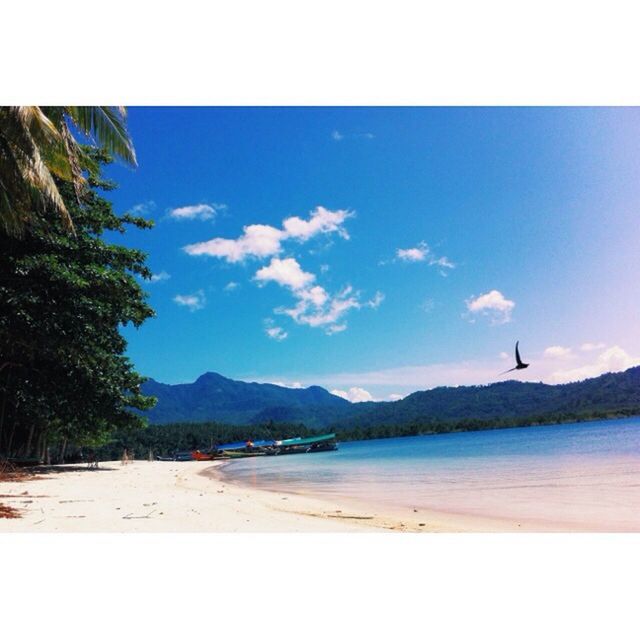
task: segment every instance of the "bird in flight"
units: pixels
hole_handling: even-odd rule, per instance
[[[518,345],[519,341],[516,342],[515,350],[516,366],[508,370],[503,372],[498,375],[502,375],[512,371],[517,370],[526,369],[530,364],[522,362],[519,352]]]

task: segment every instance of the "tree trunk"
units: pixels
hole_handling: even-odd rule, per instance
[[[47,438],[46,433],[43,433],[42,436],[41,452],[39,456],[39,458],[43,464],[46,460],[47,442]]]
[[[4,426],[7,400],[10,380],[11,371],[9,368],[7,375],[6,387],[3,394],[2,405],[0,409],[0,451],[2,451],[2,446]],[[7,449],[7,455],[8,453],[8,447]]]
[[[42,463],[43,459],[42,448],[43,436],[43,432],[39,430],[38,434],[35,448],[36,456],[41,463]]]
[[[30,428],[28,437],[25,448],[25,457],[28,458],[30,454],[31,450],[31,445],[35,428],[35,424],[33,421]]]
[[[12,445],[16,427],[16,423],[15,418],[12,425],[12,429],[9,437],[9,441],[7,447],[7,453],[9,457],[11,456],[12,452]]]

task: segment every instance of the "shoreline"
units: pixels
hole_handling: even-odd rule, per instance
[[[226,462],[211,471],[219,480],[255,491],[322,500],[334,508],[360,515],[372,525],[402,531],[435,532],[618,533],[640,533],[640,495],[633,489],[640,480],[640,468],[636,456],[627,456],[604,463],[591,461],[586,474],[584,466],[574,467],[563,465],[542,476],[527,477],[520,474],[496,481],[491,477],[484,478],[482,488],[462,484],[459,490],[449,488],[448,482],[431,486],[432,500],[417,496],[412,500],[403,499],[390,501],[389,495],[372,493],[347,495],[346,487],[320,488],[314,493],[315,485],[289,486],[267,483],[261,486],[254,480],[255,476],[241,475],[236,478]],[[331,511],[308,514],[317,517],[331,517]]]
[[[435,509],[393,508],[381,503],[343,496],[331,495],[320,496],[298,492],[280,487],[256,487],[224,474],[223,468],[234,462],[230,460],[204,470],[200,473],[215,477],[219,481],[239,488],[276,496],[294,496],[300,499],[324,504],[326,508],[319,510],[306,510],[298,513],[320,519],[336,518],[343,513],[350,514],[343,517],[360,520],[365,527],[387,530],[416,533],[552,533],[597,532],[603,530],[599,528],[578,529],[571,523],[549,522],[522,518],[517,520],[487,515],[480,515]]]
[[[78,465],[59,465],[38,470],[34,476],[18,482],[0,482],[0,504],[18,510],[20,518],[0,518],[0,533],[59,532],[132,533],[138,532],[181,533],[227,533],[240,532],[263,533],[344,533],[407,532],[411,533],[570,532],[596,532],[629,530],[562,522],[541,518],[504,518],[483,514],[458,513],[428,508],[401,508],[342,496],[303,494],[282,488],[256,487],[235,480],[223,471],[231,461],[185,462],[135,461],[124,465],[119,461],[101,463],[97,471]]]

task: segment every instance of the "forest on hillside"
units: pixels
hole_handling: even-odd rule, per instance
[[[128,430],[115,433],[107,444],[100,447],[96,453],[101,460],[112,460],[120,458],[125,450],[129,456],[141,459],[148,459],[157,456],[169,456],[178,451],[207,450],[228,442],[247,440],[280,439],[299,436],[305,437],[318,433],[302,424],[277,424],[272,422],[261,425],[231,425],[212,422],[197,423],[174,423],[166,425],[151,425],[143,429]],[[468,419],[447,422],[432,420],[415,421],[410,423],[361,426],[349,429],[335,428],[338,441],[350,441],[423,435],[433,435],[466,431],[475,431],[502,428],[536,426],[540,425],[620,418],[640,415],[640,404],[636,408],[614,411],[601,411],[585,413],[573,413],[567,412],[543,415],[534,415],[516,422],[505,418],[488,420]],[[78,459],[79,450],[75,450],[75,459]]]

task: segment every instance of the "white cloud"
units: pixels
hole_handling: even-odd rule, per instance
[[[434,266],[438,266],[444,269],[454,269],[456,265],[450,260],[445,256],[438,258],[431,258],[429,264]]]
[[[242,235],[236,239],[218,238],[185,246],[184,251],[191,255],[207,255],[221,258],[231,263],[243,262],[248,257],[270,259],[269,264],[259,267],[253,278],[260,284],[274,282],[290,290],[296,301],[294,307],[274,309],[276,313],[287,315],[297,323],[321,328],[330,335],[343,331],[348,327],[344,319],[350,309],[378,308],[384,299],[382,292],[377,292],[373,298],[367,301],[361,301],[360,294],[347,286],[335,295],[329,294],[323,287],[317,284],[315,274],[304,271],[297,260],[292,257],[280,258],[284,241],[303,243],[318,235],[336,234],[345,239],[350,238],[343,224],[353,213],[345,209],[330,210],[318,205],[305,220],[298,216],[291,216],[283,220],[281,228],[257,224],[244,226]],[[328,265],[323,265],[320,269],[323,274],[329,269]]]
[[[303,242],[320,233],[326,234],[335,232],[345,239],[349,239],[349,235],[343,225],[346,219],[354,214],[346,210],[341,210],[331,211],[319,205],[314,211],[310,212],[310,216],[308,220],[304,220],[296,215],[288,218],[283,221],[283,228],[287,238],[293,238]]]
[[[293,308],[282,308],[276,309],[276,313],[285,314],[292,318],[296,323],[313,327],[322,327],[329,336],[344,331],[348,326],[343,320],[345,315],[352,309],[360,309],[364,307],[377,308],[384,298],[383,293],[377,292],[372,300],[361,302],[359,293],[354,291],[351,286],[347,286],[333,297],[320,287],[314,287],[310,289],[302,289],[293,292],[299,300]],[[315,295],[311,294],[314,288],[319,290]]]
[[[396,255],[400,260],[412,262],[418,262],[426,260],[428,249],[420,247],[413,247],[415,248],[403,249],[397,249]]]
[[[152,200],[148,200],[148,201],[134,205],[128,212],[133,215],[142,216],[147,215],[155,210],[156,206],[155,202]]]
[[[260,283],[273,282],[290,289],[297,303],[292,307],[280,307],[275,309],[275,313],[289,316],[297,324],[323,328],[329,336],[346,330],[347,326],[343,317],[352,309],[360,309],[364,307],[378,308],[384,299],[382,292],[377,292],[371,300],[362,302],[359,294],[349,285],[333,296],[321,286],[314,283],[316,275],[303,271],[295,258],[278,259],[273,257],[269,265],[261,268],[256,273],[254,279]]]
[[[225,285],[224,290],[225,291],[230,292],[235,290],[239,288],[240,284],[239,283],[234,281],[230,281]]]
[[[304,388],[302,384],[298,381],[291,382],[287,382],[279,380],[264,380],[262,382],[288,388],[296,389],[300,389]]]
[[[352,387],[347,390],[334,389],[330,390],[332,394],[340,397],[353,403],[373,401],[373,396],[365,389],[358,387]]]
[[[206,255],[225,259],[228,263],[235,263],[243,261],[246,257],[254,257],[263,258],[278,254],[281,250],[281,241],[283,237],[283,232],[269,225],[255,224],[244,226],[242,235],[236,239],[214,238],[210,240],[185,246],[183,250],[191,256]]]
[[[375,138],[374,134],[370,132],[357,133],[345,134],[337,130],[333,130],[331,134],[331,138],[335,141],[339,142],[346,138],[357,139],[366,139],[370,140]]]
[[[247,258],[266,258],[280,254],[282,250],[282,243],[287,240],[295,240],[299,242],[305,242],[319,234],[327,234],[336,233],[344,239],[349,239],[348,233],[343,225],[344,221],[353,214],[345,210],[330,211],[319,205],[315,210],[311,211],[307,220],[294,216],[284,219],[282,228],[277,228],[270,225],[254,224],[243,227],[243,234],[236,239],[230,239],[218,237],[207,241],[191,244],[184,247],[184,251],[190,255],[204,255],[221,258],[230,263],[242,262]]]
[[[591,351],[600,350],[606,347],[606,344],[602,342],[595,343],[589,342],[581,344],[580,349],[582,351],[589,352]]]
[[[149,280],[150,283],[155,283],[168,280],[172,276],[164,270],[156,274],[152,274]]]
[[[334,324],[328,327],[325,331],[327,335],[333,335],[344,331],[347,329],[347,325],[348,324],[345,323],[341,324]]]
[[[323,287],[317,285],[312,287],[298,291],[296,295],[300,300],[318,307],[322,307],[329,299],[329,295]]]
[[[330,266],[327,264],[324,264],[320,265],[320,273],[323,274],[327,273],[330,269]]]
[[[482,294],[476,297],[472,297],[465,301],[469,314],[489,316],[492,324],[502,324],[510,322],[511,318],[511,314],[515,306],[515,302],[508,300],[499,290],[493,290],[485,294]]]
[[[282,341],[288,337],[288,333],[281,327],[277,326],[265,327],[265,332],[269,338],[273,339],[277,341]]]
[[[206,303],[206,299],[203,289],[196,292],[197,293],[182,295],[176,295],[173,299],[176,304],[187,307],[191,311],[203,309]]]
[[[420,242],[417,246],[405,249],[400,248],[396,250],[396,259],[405,262],[426,262],[431,266],[439,267],[441,275],[446,275],[446,269],[454,269],[456,265],[449,259],[445,256],[437,257],[425,242]],[[386,264],[384,261],[380,264]]]
[[[295,290],[303,289],[315,280],[315,276],[302,270],[298,262],[293,258],[287,258],[282,260],[278,258],[272,258],[270,264],[258,270],[255,275],[255,279],[260,282],[265,282],[272,281]],[[321,289],[319,286],[313,289]]]
[[[508,353],[503,351],[504,352],[500,352],[499,357],[503,360],[510,360],[511,358],[511,357]]]
[[[269,338],[279,342],[285,340],[288,336],[288,332],[281,327],[276,325],[272,318],[268,318],[264,320],[264,327],[265,333]]]
[[[372,299],[365,303],[364,304],[369,307],[374,309],[378,308],[383,301],[384,301],[385,297],[383,293],[379,291],[377,291]]]
[[[420,306],[421,309],[426,313],[431,313],[435,308],[435,301],[431,298],[426,298]]]
[[[397,401],[402,399],[407,396],[402,394],[396,393],[391,393],[390,395],[389,393],[388,399],[391,401]]]
[[[633,357],[620,347],[616,345],[599,354],[595,362],[578,367],[566,370],[560,370],[553,373],[549,378],[552,383],[563,383],[575,381],[598,376],[605,373],[622,371],[634,366],[640,365],[640,358]]]
[[[566,358],[572,355],[572,351],[571,348],[559,346],[550,346],[545,349],[543,353],[544,357],[549,358]]]
[[[194,205],[189,205],[171,209],[167,212],[171,218],[179,220],[209,220],[215,217],[218,211],[225,209],[227,205],[219,204],[209,204],[202,203]]]

